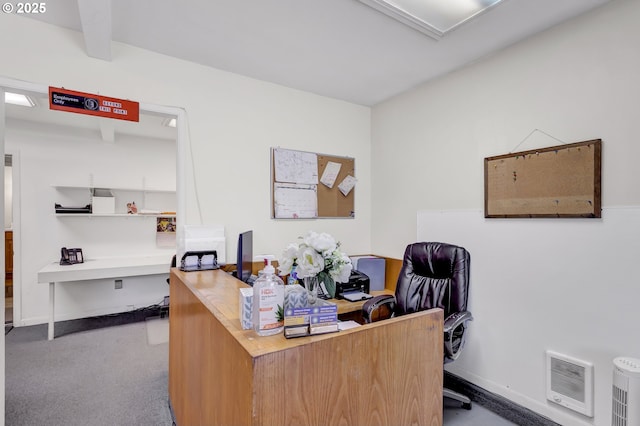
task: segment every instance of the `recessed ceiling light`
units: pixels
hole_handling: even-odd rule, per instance
[[[162,123],[164,126],[173,127],[175,128],[176,126],[176,118],[168,118],[162,121],[164,122]]]
[[[504,0],[359,0],[363,3],[429,36],[438,40],[446,34]]]
[[[29,107],[33,107],[37,104],[28,96],[21,94],[13,93],[9,92],[5,92],[5,103],[22,106]]]

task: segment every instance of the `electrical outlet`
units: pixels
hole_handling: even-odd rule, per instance
[[[116,281],[115,279],[115,289],[122,289],[123,287],[123,281],[121,279],[117,279]]]

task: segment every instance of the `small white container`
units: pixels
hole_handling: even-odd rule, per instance
[[[92,191],[92,214],[115,214],[115,199],[110,189],[94,188]]]

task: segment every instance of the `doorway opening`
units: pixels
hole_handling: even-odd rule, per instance
[[[49,121],[49,108],[13,108],[4,106],[0,109],[3,113],[5,120],[0,120],[0,143],[3,147],[4,153],[11,155],[12,184],[5,191],[6,195],[11,193],[13,206],[10,213],[13,218],[9,221],[13,235],[12,241],[14,256],[11,257],[12,265],[11,272],[12,286],[9,290],[5,283],[5,306],[6,324],[12,323],[5,328],[5,332],[12,326],[22,326],[31,325],[32,318],[25,319],[23,309],[23,290],[21,253],[23,249],[21,234],[21,217],[20,210],[22,206],[20,192],[21,164],[23,160],[19,151],[7,152],[5,141],[6,119],[10,120],[12,126],[22,125],[26,122],[35,122],[34,127],[29,127],[30,131],[39,131],[48,125],[63,125],[67,122],[77,122],[83,118],[95,121],[95,117],[74,114],[52,117]],[[185,127],[187,113],[181,108],[148,104],[140,104],[140,110],[142,121],[133,125],[125,122],[121,123],[129,132],[144,129],[151,133],[137,136],[151,138],[162,137],[166,132],[155,127],[152,129],[145,125],[153,125],[158,117],[161,121],[168,117],[177,119],[174,132],[176,147],[176,219],[177,224],[176,239],[180,239],[183,214],[185,210],[185,191],[184,166],[186,154],[187,133]],[[14,93],[23,93],[36,98],[36,104],[47,105],[47,87],[32,83],[8,79],[0,77],[0,95],[7,91]],[[118,134],[114,126],[108,126],[112,121],[104,119],[100,122],[99,134],[103,139],[103,143],[112,142],[108,136]],[[82,123],[73,126],[79,128],[78,132],[94,130],[95,125],[90,129]],[[10,291],[13,297],[7,300]],[[10,265],[6,257],[6,266]],[[5,209],[5,217],[9,216]],[[10,245],[5,240],[5,246]]]

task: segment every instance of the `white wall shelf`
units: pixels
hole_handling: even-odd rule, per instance
[[[64,184],[58,183],[51,185],[58,193],[58,203],[64,206],[83,206],[89,204],[93,205],[94,213],[56,213],[56,216],[73,217],[124,217],[139,216],[162,217],[175,217],[175,214],[166,214],[156,213],[165,211],[174,212],[176,208],[176,190],[171,188],[149,187],[144,178],[140,186],[104,186],[94,185],[91,177],[89,185],[81,184]],[[103,189],[111,195],[111,207],[104,207],[104,198],[100,198],[100,205],[96,204],[98,199],[94,197],[94,189]],[[138,209],[138,214],[127,214],[126,204],[134,201]]]
[[[76,185],[55,185],[50,185],[57,189],[85,189],[89,191],[96,188],[103,189],[109,189],[113,191],[136,192],[159,193],[174,193],[177,191],[175,189],[161,188],[155,188],[133,187],[112,187],[98,186]]]
[[[56,213],[55,216],[60,217],[119,217],[123,218],[146,217],[176,217],[176,214],[127,214],[123,213],[107,214],[78,213]]]

